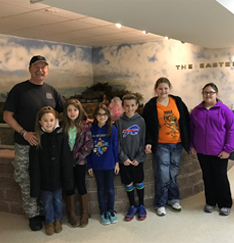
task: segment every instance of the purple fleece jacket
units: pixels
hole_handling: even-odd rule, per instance
[[[191,119],[190,123],[191,129],[191,146],[189,147],[194,147],[197,152],[206,155],[212,155],[217,156],[223,151],[224,151],[230,154],[234,149],[234,115],[232,111],[228,107],[218,100],[217,104],[209,109],[209,110],[204,106],[204,102],[201,103],[192,110],[191,115]]]

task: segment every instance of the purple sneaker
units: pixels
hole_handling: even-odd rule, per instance
[[[142,205],[141,204],[138,208],[138,213],[137,211],[138,215],[138,220],[145,220],[147,217],[147,213],[145,207]]]
[[[126,222],[127,221],[131,221],[134,217],[137,212],[137,208],[135,206],[131,206],[128,211],[127,215],[125,217]]]

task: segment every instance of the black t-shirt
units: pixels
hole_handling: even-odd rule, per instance
[[[10,92],[7,98],[6,102],[3,109],[14,113],[14,117],[19,124],[27,131],[35,131],[35,123],[37,112],[44,106],[50,106],[59,112],[63,111],[65,101],[61,95],[51,86],[45,83],[42,85],[36,85],[28,81],[25,81],[14,86]],[[14,141],[19,144],[28,145],[28,143],[19,133],[15,132],[15,136]]]

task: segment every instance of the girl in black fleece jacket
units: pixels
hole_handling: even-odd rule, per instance
[[[51,235],[54,233],[58,233],[62,231],[61,221],[62,215],[62,187],[66,190],[72,190],[74,186],[73,169],[73,160],[67,138],[58,124],[55,111],[49,106],[42,108],[37,114],[35,131],[38,143],[38,145],[30,147],[29,162],[30,188],[31,197],[39,197],[42,191],[42,198],[45,215],[45,219],[46,225],[45,230],[47,235]]]

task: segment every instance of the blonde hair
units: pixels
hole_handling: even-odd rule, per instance
[[[37,114],[36,119],[35,130],[35,134],[38,144],[38,146],[40,146],[41,138],[41,126],[40,122],[43,115],[46,114],[50,113],[54,115],[54,116],[56,120],[57,116],[56,112],[52,107],[48,106],[45,106],[41,108]]]
[[[76,99],[68,99],[64,107],[63,118],[63,124],[64,132],[68,137],[68,131],[69,129],[73,124],[77,129],[78,132],[80,130],[82,126],[81,122],[85,120],[87,120],[87,115],[83,108],[83,107],[80,101]],[[69,105],[73,105],[75,107],[79,110],[79,114],[77,118],[76,118],[74,122],[68,117],[67,113],[67,109]]]

